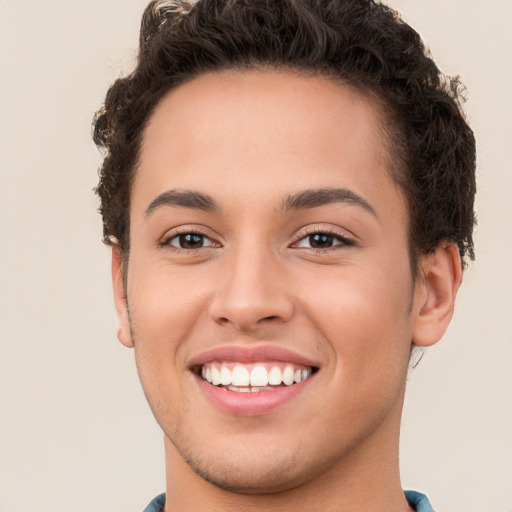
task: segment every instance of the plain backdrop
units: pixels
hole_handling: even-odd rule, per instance
[[[94,193],[100,156],[90,139],[91,120],[112,80],[132,69],[144,0],[0,0],[0,181],[0,337],[0,512],[91,512],[127,512],[141,510],[154,495],[164,490],[163,439],[140,389],[131,352],[116,341],[116,322],[110,288],[109,251],[100,243],[101,229]],[[418,369],[411,375],[404,417],[401,452],[403,486],[426,492],[439,512],[512,512],[512,173],[510,168],[512,140],[512,1],[504,0],[390,0],[390,5],[400,10],[427,41],[440,67],[448,74],[461,74],[470,94],[465,108],[478,140],[477,260],[465,275],[453,323],[443,341],[427,353]]]

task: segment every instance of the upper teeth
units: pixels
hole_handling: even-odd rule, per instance
[[[266,363],[245,365],[241,363],[211,362],[203,365],[201,369],[201,377],[215,386],[221,385],[225,386],[246,387],[256,387],[277,386],[282,384],[289,385],[300,382],[306,379],[311,375],[312,371],[311,367],[307,367],[290,364],[270,364]]]

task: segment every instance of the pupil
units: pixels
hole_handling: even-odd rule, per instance
[[[179,236],[180,247],[185,248],[197,248],[202,246],[203,242],[203,236],[196,234],[184,234]]]
[[[315,234],[310,236],[310,243],[311,247],[316,248],[321,248],[332,247],[333,243],[333,236],[328,234]]]

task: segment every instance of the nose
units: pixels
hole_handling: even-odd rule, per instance
[[[269,249],[258,250],[253,248],[245,251],[240,251],[224,261],[222,271],[219,275],[219,285],[210,307],[210,316],[215,322],[226,326],[230,326],[241,332],[254,332],[266,325],[288,322],[294,315],[294,307],[285,267],[276,255]]]

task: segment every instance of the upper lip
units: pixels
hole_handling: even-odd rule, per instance
[[[311,358],[304,356],[286,348],[274,345],[249,346],[233,345],[225,345],[216,347],[205,351],[190,360],[190,367],[199,366],[211,361],[219,360],[223,360],[243,363],[272,362],[288,362],[307,367],[319,367],[319,362]]]

